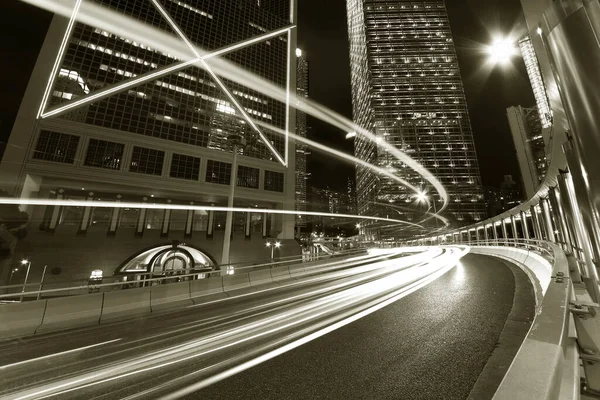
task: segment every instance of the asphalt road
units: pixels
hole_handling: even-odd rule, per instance
[[[251,362],[257,365],[212,385],[188,394],[188,398],[229,399],[398,398],[466,398],[494,348],[512,304],[515,286],[512,271],[503,264],[492,259],[469,255],[459,265],[428,285],[369,315],[260,364],[260,358],[346,318],[393,297],[415,284],[430,267],[418,264],[402,266],[399,259],[383,264],[379,270],[303,284],[161,315],[7,342],[0,344],[0,365],[14,364],[0,369],[0,398],[75,398],[79,399],[156,398],[170,395],[197,382],[206,382],[225,373],[232,375],[238,366]]]
[[[360,320],[269,361],[193,394],[187,398],[227,399],[466,399],[496,346],[513,302],[515,283],[513,272],[503,263],[495,259],[477,255],[467,255],[457,267],[426,287]]]

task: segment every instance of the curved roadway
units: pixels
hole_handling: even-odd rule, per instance
[[[425,254],[386,255],[358,262],[353,268],[265,289],[261,291],[161,315],[0,343],[1,398],[72,398],[101,399],[126,398],[293,399],[382,398],[397,399],[466,399],[496,346],[512,306],[515,289],[513,272],[503,263],[488,257],[468,255],[453,269],[459,248]]]

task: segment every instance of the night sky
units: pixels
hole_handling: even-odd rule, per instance
[[[512,174],[515,179],[520,179],[505,110],[512,105],[533,106],[534,100],[522,60],[518,57],[513,62],[514,67],[489,69],[484,68],[485,58],[480,45],[490,42],[495,32],[513,33],[516,38],[526,33],[524,18],[521,13],[520,0],[446,0],[459,60],[484,185],[498,186],[504,174]],[[310,98],[351,119],[351,104],[349,61],[345,0],[299,0],[299,46],[307,55],[310,65]],[[0,33],[4,39],[0,43],[0,86],[4,89],[0,99],[0,141],[7,141],[24,91],[51,18],[49,13],[15,0],[3,0],[3,21],[0,25]],[[310,185],[342,190],[346,187],[346,178],[354,175],[353,165],[343,164],[329,156],[311,150],[308,168],[312,175]],[[309,138],[352,154],[352,142],[344,139],[345,133],[315,119],[309,118]]]

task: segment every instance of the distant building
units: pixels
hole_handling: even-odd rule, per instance
[[[507,108],[507,116],[515,148],[520,171],[521,173],[525,198],[529,198],[534,195],[545,176],[547,169],[547,163],[545,151],[545,145],[542,130],[542,125],[536,108],[524,108],[520,106]]]
[[[307,182],[308,178],[307,169],[307,156],[309,153],[305,144],[300,142],[296,142],[296,149],[295,204],[295,210],[300,211],[307,211]],[[297,65],[297,73],[296,77],[297,85],[296,91],[298,99],[308,98],[309,86],[309,64],[307,60],[306,55],[301,49],[296,49]],[[307,117],[305,112],[298,110],[296,112],[296,134],[301,137],[307,137]],[[296,227],[299,231],[306,226],[306,216],[297,215],[295,221]]]
[[[353,113],[355,123],[375,134],[379,142],[386,141],[419,162],[438,178],[449,194],[450,202],[444,214],[455,225],[467,225],[485,218],[486,214],[479,169],[461,76],[447,12],[443,0],[420,2],[409,0],[383,1],[347,0],[347,13],[349,34]],[[413,191],[385,176],[379,176],[364,166],[358,166],[356,172],[357,207],[359,215],[384,216],[389,213],[387,205],[394,203],[398,208],[399,218],[414,222],[423,215],[423,207],[416,204],[416,196]],[[389,170],[428,193],[434,202],[439,203],[441,199],[433,188],[428,186],[422,177],[375,143],[360,135],[356,135],[354,150],[356,157]],[[365,222],[365,232],[378,229]],[[404,229],[402,235],[413,235],[412,229]]]
[[[279,130],[295,132],[295,120],[288,104],[280,102],[240,84],[218,77],[210,61],[192,63],[142,41],[135,41],[77,20],[54,16],[22,102],[0,169],[0,187],[16,197],[84,201],[91,206],[34,206],[26,210],[32,218],[30,233],[18,245],[14,256],[26,256],[36,265],[59,266],[70,279],[86,278],[91,270],[104,269],[104,276],[110,276],[123,260],[176,239],[205,250],[220,263],[227,212],[134,207],[138,204],[226,206],[228,200],[233,156],[229,135],[241,135],[249,145],[239,149],[234,207],[250,208],[293,209],[295,190],[294,148],[289,148],[285,136],[259,127],[254,121],[274,126]],[[93,1],[173,37],[175,30],[209,53],[218,51],[221,57],[281,87],[295,91],[296,34],[285,29],[296,22],[290,20],[290,0],[243,1],[233,0],[179,1],[114,0]],[[269,258],[262,246],[263,236],[274,236],[294,242],[294,215],[270,215],[266,213],[234,212],[231,263],[253,257]],[[194,264],[190,257],[170,258],[169,268],[183,270]],[[93,201],[133,204],[132,208],[92,206]],[[139,270],[157,274],[168,264],[139,266]]]
[[[544,82],[542,76],[541,71],[535,51],[533,43],[530,36],[527,35],[519,41],[519,45],[533,91],[536,102],[536,112],[538,113],[540,124],[543,129],[550,128],[552,124],[552,114]]]
[[[347,192],[341,192],[328,189],[320,189],[312,187],[311,192],[309,206],[310,211],[324,212],[338,214],[354,214],[355,206],[355,198]]]
[[[488,215],[492,217],[510,209],[521,203],[524,199],[522,192],[518,183],[514,181],[512,175],[505,175],[503,180],[500,184],[500,188],[488,186],[484,187],[484,191],[487,207]]]

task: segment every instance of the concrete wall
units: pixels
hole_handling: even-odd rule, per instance
[[[76,226],[67,226],[61,225],[52,233],[38,230],[37,227],[31,227],[29,234],[18,242],[10,265],[14,267],[18,265],[20,260],[25,258],[33,262],[28,282],[39,282],[44,265],[48,265],[48,271],[45,280],[45,287],[63,286],[66,281],[80,280],[86,282],[92,270],[101,269],[105,278],[111,277],[115,269],[128,258],[134,254],[150,247],[171,242],[175,240],[193,245],[203,250],[220,263],[224,231],[215,231],[213,239],[207,239],[205,232],[193,232],[192,238],[185,238],[182,231],[173,231],[166,237],[160,237],[159,230],[146,230],[142,236],[135,236],[133,228],[120,228],[114,236],[107,236],[105,227],[91,227],[85,235],[76,235]],[[254,234],[249,241],[245,239],[243,233],[236,232],[231,243],[230,263],[253,263],[269,260],[271,255],[270,249],[265,246],[265,241],[260,234]],[[301,254],[301,246],[294,240],[280,240],[282,244],[281,248],[275,251],[274,258]],[[13,277],[11,284],[23,283],[25,268],[21,268]],[[62,270],[61,275],[52,275],[51,270],[58,267]],[[7,277],[9,273],[5,272],[2,276]]]

